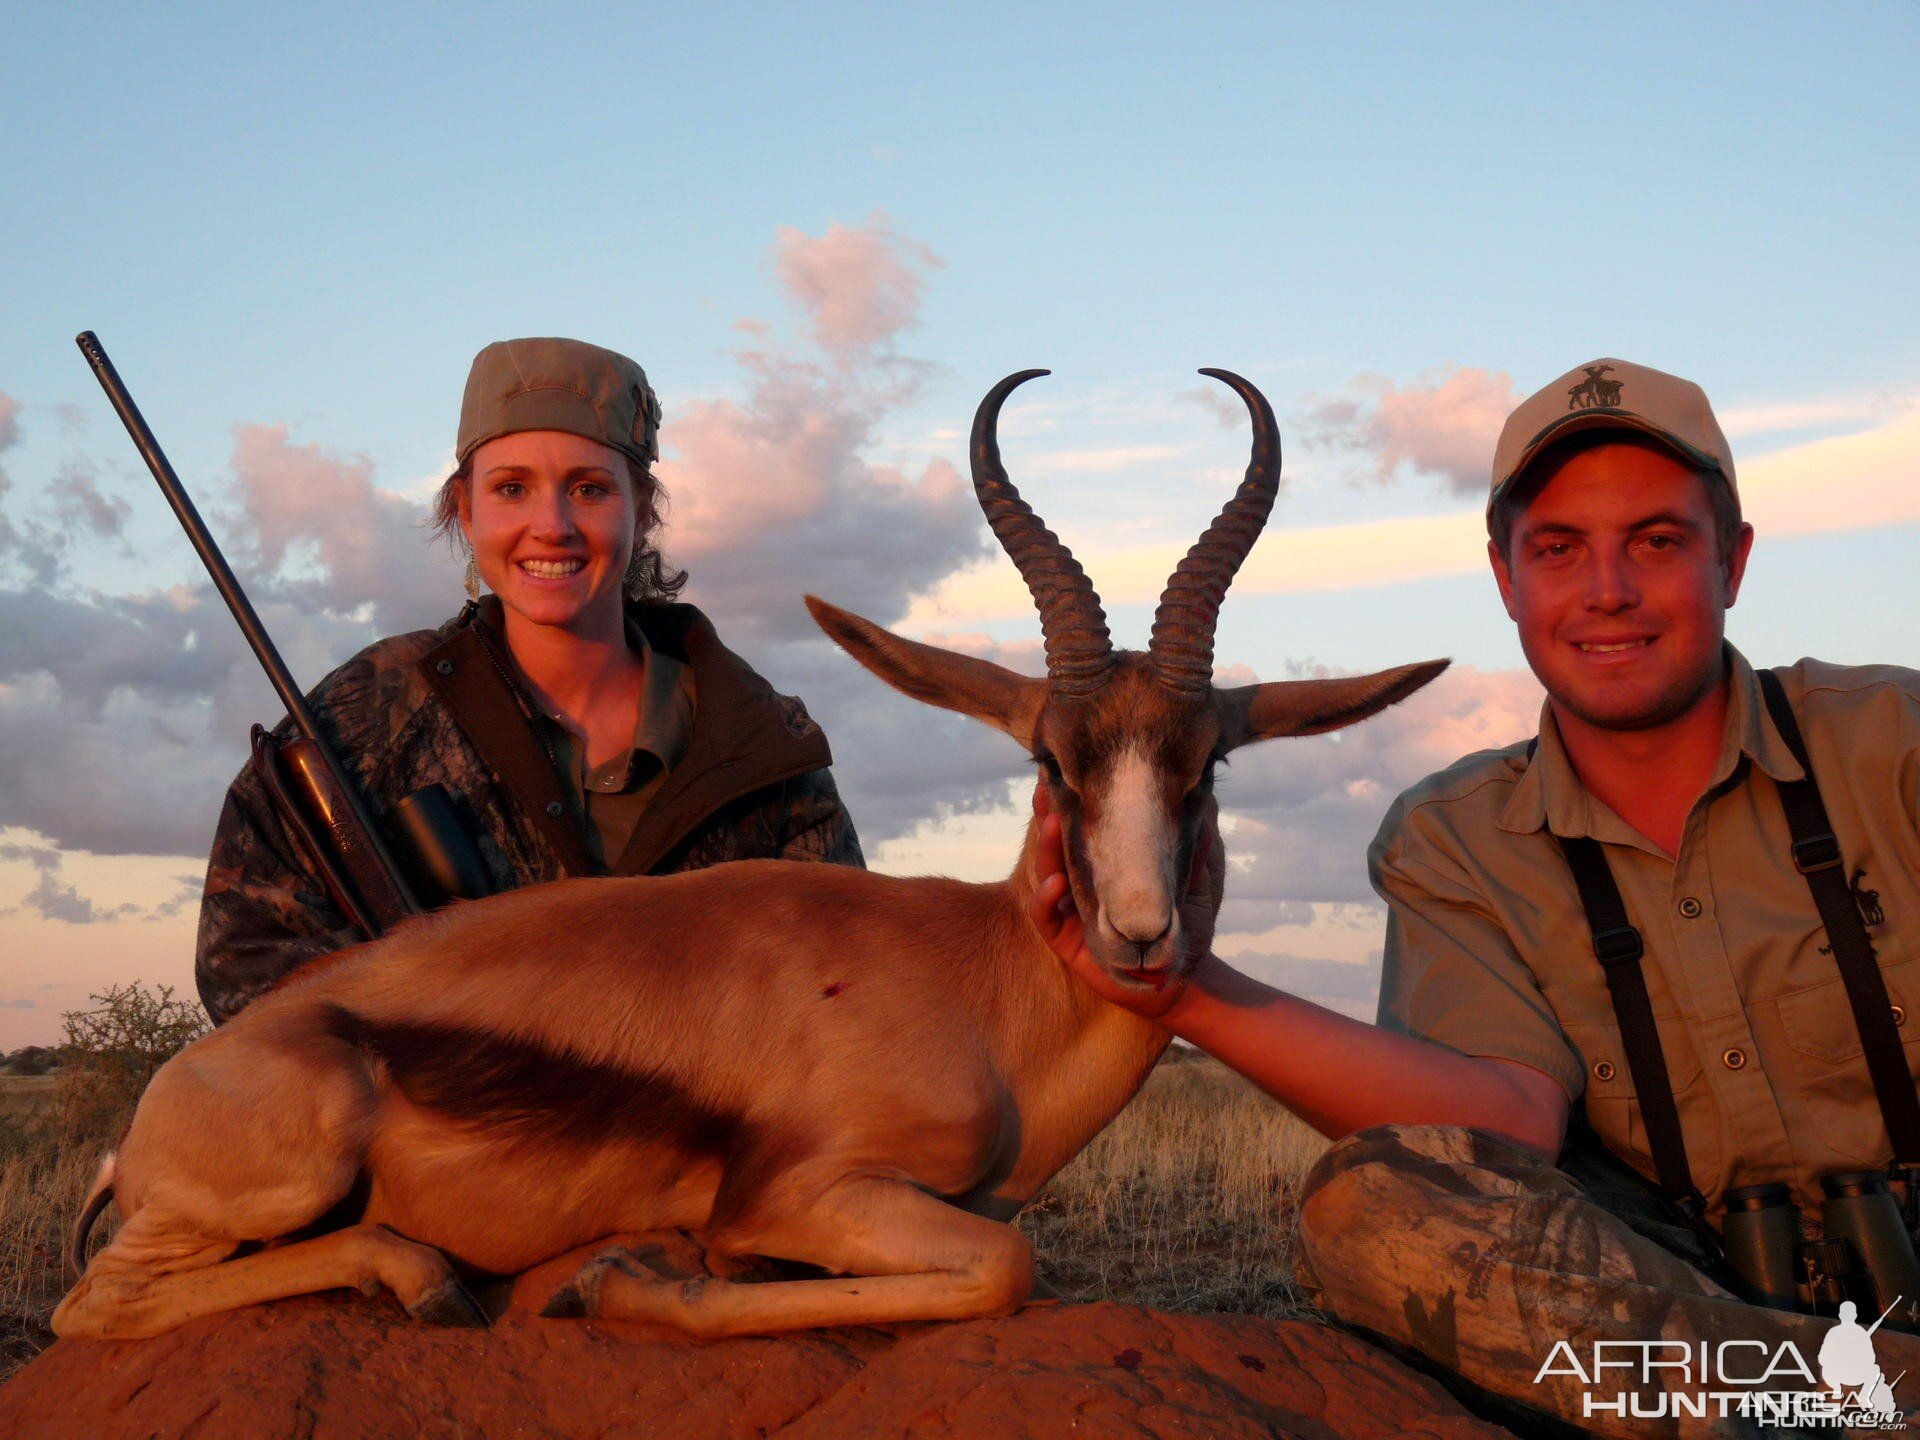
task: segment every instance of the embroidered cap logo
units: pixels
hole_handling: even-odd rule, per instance
[[[1569,388],[1568,409],[1604,407],[1618,407],[1621,403],[1622,381],[1602,379],[1603,374],[1615,368],[1607,363],[1583,366],[1588,380]]]

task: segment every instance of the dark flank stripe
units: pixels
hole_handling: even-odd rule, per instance
[[[453,1120],[514,1139],[591,1146],[617,1136],[633,1142],[663,1141],[694,1153],[721,1154],[731,1149],[740,1128],[739,1117],[702,1106],[669,1078],[653,1072],[600,1063],[520,1039],[460,1027],[372,1021],[335,1006],[328,1020],[331,1032],[383,1062],[394,1084],[410,1102]]]

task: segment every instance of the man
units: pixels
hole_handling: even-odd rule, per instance
[[[1310,1177],[1302,1215],[1304,1256],[1327,1310],[1479,1387],[1601,1434],[1752,1434],[1751,1422],[1717,1415],[1673,1418],[1662,1391],[1714,1389],[1697,1364],[1595,1374],[1589,1365],[1549,1364],[1557,1341],[1658,1340],[1795,1346],[1810,1362],[1830,1322],[1746,1306],[1702,1270],[1730,1188],[1783,1181],[1803,1214],[1818,1215],[1823,1175],[1885,1168],[1894,1153],[1828,927],[1800,868],[1782,804],[1805,774],[1750,665],[1722,639],[1751,551],[1729,445],[1697,385],[1609,358],[1569,372],[1516,409],[1495,450],[1488,549],[1501,597],[1548,697],[1536,740],[1466,758],[1399,797],[1369,852],[1375,884],[1390,908],[1377,1030],[1259,986],[1208,957],[1185,992],[1150,1002],[1171,1029],[1230,1063],[1340,1142]],[[1920,1006],[1920,673],[1800,662],[1780,677],[1829,817],[1867,948],[1889,1001],[1868,1029]],[[1646,1002],[1626,1041],[1596,943],[1617,962],[1627,925],[1637,932]],[[1564,1144],[1576,1106],[1581,1125],[1638,1178]],[[1887,1029],[1881,1061],[1910,1082],[1915,1052]],[[1920,1343],[1882,1331],[1895,1374],[1920,1358]],[[1623,1393],[1670,1416],[1656,1425],[1609,1408]],[[1072,953],[1073,922],[1046,915],[1056,948]],[[1658,1052],[1671,1098],[1663,1108],[1648,1048]]]

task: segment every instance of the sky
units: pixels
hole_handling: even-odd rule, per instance
[[[96,330],[305,685],[379,635],[437,624],[459,607],[459,564],[420,531],[425,499],[449,469],[460,391],[473,352],[508,335],[569,334],[633,354],[663,395],[669,555],[731,643],[822,720],[869,857],[880,869],[998,878],[1014,864],[1032,771],[1005,737],[891,694],[823,641],[799,604],[809,590],[914,636],[1038,669],[1038,621],[1009,561],[992,548],[964,478],[964,435],[981,393],[1013,369],[1051,367],[1006,408],[1002,446],[1015,482],[1085,563],[1122,644],[1143,645],[1160,586],[1246,465],[1246,415],[1196,369],[1224,365],[1259,384],[1281,417],[1287,471],[1272,521],[1224,605],[1215,658],[1235,683],[1453,657],[1454,669],[1413,700],[1350,732],[1245,751],[1220,782],[1232,869],[1219,949],[1252,972],[1358,1014],[1371,1010],[1384,914],[1365,883],[1364,847],[1394,793],[1463,754],[1531,734],[1541,700],[1486,572],[1481,508],[1494,435],[1513,404],[1582,362],[1617,355],[1701,382],[1730,434],[1758,547],[1728,633],[1754,661],[1920,662],[1920,158],[1920,5],[1620,5],[1224,6],[1197,15],[1138,5],[566,7],[36,7],[10,17],[0,61],[0,868],[0,1050],[58,1038],[61,1015],[117,981],[191,985],[193,930],[206,845],[251,724],[279,711],[72,343]]]

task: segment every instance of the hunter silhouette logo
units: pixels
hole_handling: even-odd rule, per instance
[[[1569,410],[1581,408],[1614,407],[1621,405],[1622,381],[1602,379],[1603,375],[1615,367],[1605,364],[1583,366],[1588,379],[1569,388]]]
[[[1839,1307],[1838,1322],[1824,1337],[1817,1358],[1823,1384],[1836,1403],[1876,1416],[1893,1416],[1897,1411],[1891,1388],[1904,1374],[1889,1384],[1877,1363],[1872,1336],[1895,1306],[1891,1305],[1869,1328],[1858,1324],[1856,1303],[1844,1300]]]

